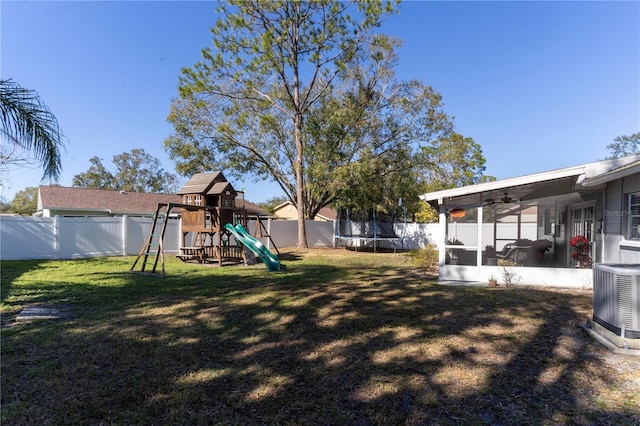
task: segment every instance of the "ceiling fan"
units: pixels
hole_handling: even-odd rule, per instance
[[[499,200],[503,203],[510,203],[514,200],[512,198],[508,196],[508,192],[504,192],[504,197],[503,197]]]

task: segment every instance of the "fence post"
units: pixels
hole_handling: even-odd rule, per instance
[[[270,251],[271,247],[271,218],[268,218],[267,221],[267,233],[269,236],[269,238],[267,240],[267,247]]]
[[[59,221],[60,215],[54,216],[52,234],[54,242],[54,258],[56,259],[60,259],[60,250],[59,227]]]
[[[121,238],[122,255],[125,256],[127,255],[128,251],[127,237],[128,233],[127,226],[127,220],[128,216],[123,214],[121,224],[122,227]]]

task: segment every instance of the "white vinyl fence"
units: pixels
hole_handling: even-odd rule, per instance
[[[137,255],[148,237],[152,223],[151,218],[107,217],[62,217],[46,218],[11,216],[1,216],[0,221],[0,257],[4,260],[27,259],[64,259],[132,255]],[[179,227],[181,223],[177,220],[169,220],[164,241],[165,251],[177,253],[180,239]]]
[[[61,217],[47,218],[12,216],[0,216],[0,259],[7,260],[32,259],[67,259],[114,256],[138,255],[148,237],[152,223],[150,218],[124,217]],[[403,249],[420,248],[438,240],[439,228],[436,224],[395,224],[395,231],[402,240]],[[270,249],[274,243],[277,248],[294,247],[297,243],[297,221],[272,220],[263,222],[273,243],[266,238],[260,238]],[[332,222],[307,221],[306,226],[308,245],[312,247],[332,247],[334,230]],[[180,251],[180,220],[169,220],[163,241],[164,251],[169,254],[176,254]],[[249,223],[249,232],[254,235],[255,221]]]

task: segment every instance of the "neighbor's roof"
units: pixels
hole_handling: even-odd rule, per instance
[[[216,172],[198,173],[194,174],[178,191],[177,194],[206,194],[215,182],[228,182],[221,172],[217,171]]]
[[[181,203],[181,196],[174,194],[142,193],[108,190],[43,185],[39,186],[38,211],[46,209],[53,210],[102,211],[114,214],[149,214],[155,212],[158,203]]]
[[[182,204],[182,196],[175,194],[141,193],[96,189],[55,186],[39,186],[38,211],[46,209],[53,210],[80,211],[94,211],[107,212],[111,214],[153,214],[159,203]],[[245,208],[249,214],[264,216],[272,216],[269,212],[249,201],[245,200]]]
[[[336,220],[337,216],[337,211],[334,209],[330,207],[325,207],[321,208],[317,215],[322,217],[328,220]]]
[[[245,199],[244,203],[245,205],[245,209],[247,210],[247,214],[252,215],[257,215],[267,217],[274,217],[271,213],[255,204]]]
[[[425,194],[419,197],[425,201],[436,201],[469,195],[507,189],[527,185],[550,181],[557,181],[568,178],[576,178],[575,183],[581,183],[587,188],[607,181],[598,182],[598,178],[616,170],[626,170],[630,173],[638,169],[632,166],[640,161],[640,155],[633,155],[570,167],[516,177],[478,184],[443,190],[433,192]],[[593,183],[590,185],[584,185],[589,182]],[[630,169],[626,168],[629,165]]]

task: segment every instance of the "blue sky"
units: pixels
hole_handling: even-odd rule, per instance
[[[487,174],[505,178],[597,161],[609,154],[606,147],[617,136],[640,132],[640,2],[457,2],[411,1],[400,4],[401,12],[383,24],[382,31],[404,40],[396,75],[403,80],[420,79],[442,94],[446,111],[455,117],[456,131],[479,142],[486,158]],[[140,147],[163,162],[165,170],[174,173],[174,165],[163,150],[163,141],[173,130],[166,120],[172,98],[176,96],[179,71],[199,61],[201,49],[211,44],[209,29],[215,21],[214,2],[126,1],[95,2],[19,1],[0,1],[0,75],[36,91],[58,119],[66,138],[61,185],[70,186],[73,176],[90,168],[89,158],[98,155],[111,170],[113,156]],[[35,168],[4,172],[0,195],[9,202],[18,190],[41,184],[42,170]],[[282,194],[273,182],[233,181],[234,187],[247,189],[246,198],[257,203]]]

